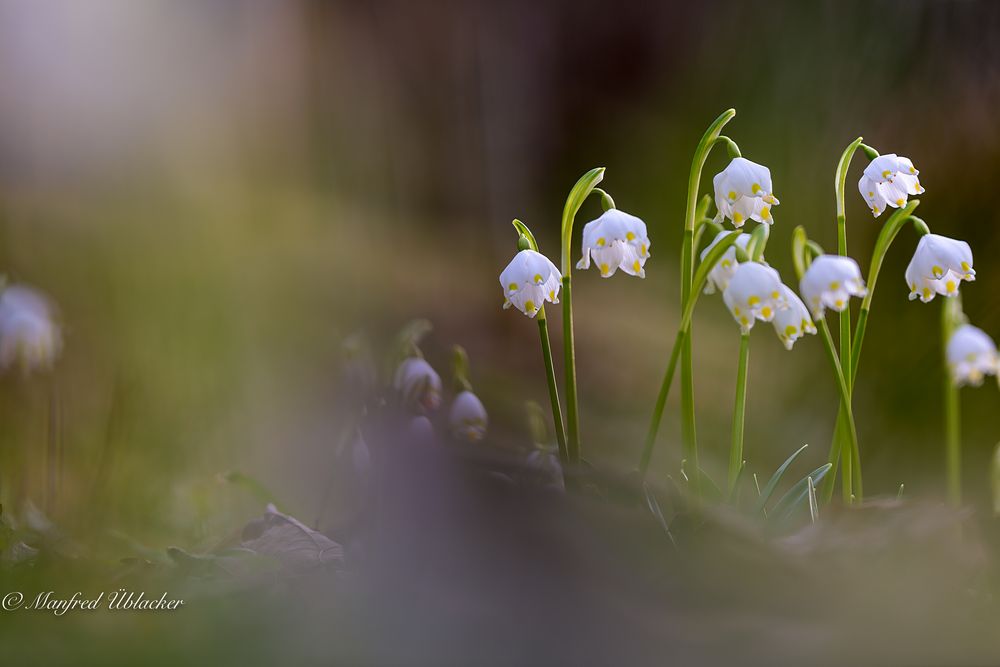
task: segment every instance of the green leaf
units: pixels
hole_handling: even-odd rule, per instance
[[[219,475],[219,479],[223,481],[243,489],[250,493],[253,497],[265,505],[270,504],[279,505],[274,496],[266,487],[263,483],[238,471],[228,471]]]
[[[808,496],[810,480],[814,485],[820,482],[833,465],[830,463],[826,463],[815,470],[795,484],[775,505],[770,514],[771,517],[779,520],[787,518]]]
[[[758,514],[762,512],[767,502],[774,491],[783,475],[792,462],[809,446],[805,444],[788,457],[777,469],[773,474],[761,492],[756,506],[754,510],[754,514]]]
[[[803,226],[799,225],[793,230],[792,247],[792,258],[796,274],[799,280],[801,280],[808,266],[806,254],[806,249],[808,238]]]
[[[740,231],[733,231],[717,243],[708,253],[702,261],[695,273],[690,297],[683,314],[679,330],[686,330],[690,322],[698,296],[702,292],[709,273],[720,260],[725,251],[734,243],[740,235]]]
[[[586,199],[594,189],[603,179],[605,171],[605,167],[597,167],[584,174],[572,188],[567,198],[563,211],[561,227],[562,251],[562,271],[565,276],[570,268],[570,250],[572,238],[573,225],[576,215]]]
[[[761,261],[769,237],[770,225],[766,224],[759,224],[752,233],[746,250],[752,261],[757,262]]]
[[[844,151],[838,163],[835,175],[835,187],[837,194],[837,215],[842,217],[845,213],[844,208],[844,199],[843,194],[845,190],[846,183],[847,171],[855,151],[862,142],[863,138],[858,136]]]
[[[518,219],[513,219],[512,224],[521,236],[524,236],[528,240],[531,250],[538,252],[538,245],[534,236],[527,226]]]

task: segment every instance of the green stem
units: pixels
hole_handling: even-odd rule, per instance
[[[848,253],[847,240],[845,196],[847,172],[856,149],[862,142],[863,138],[859,137],[845,149],[838,164],[835,175],[835,186],[837,217],[838,254],[846,257]],[[842,404],[838,414],[838,423],[843,423],[845,412],[850,410],[852,384],[849,379],[853,377],[852,364],[851,331],[851,310],[849,304],[839,315],[839,327],[840,359],[844,376],[847,380],[847,397],[841,399],[848,404]],[[849,502],[852,491],[851,478],[854,468],[853,464],[848,466],[848,458],[851,453],[847,448],[841,448],[844,457],[843,476],[845,495]],[[858,461],[857,473],[860,479],[860,466]],[[844,429],[839,429],[842,435]]]
[[[575,217],[583,203],[604,177],[605,168],[597,167],[584,174],[571,189],[564,206],[561,224],[561,262],[563,290],[562,304],[563,309],[564,359],[567,407],[567,453],[570,463],[577,463],[580,458],[580,445],[574,337],[572,310],[571,279],[571,246]],[[601,191],[602,195],[602,203],[611,198]]]
[[[565,429],[556,380],[552,351],[544,309],[543,307],[537,315],[543,358],[545,363],[546,377],[552,413],[556,434],[560,459],[564,463],[569,462]]]
[[[644,475],[648,468],[652,455],[656,438],[674,375],[680,353],[686,334],[686,330],[679,330],[676,335],[664,379],[659,390],[653,414],[640,460],[639,469],[640,473]]]
[[[693,240],[701,176],[708,155],[721,133],[722,129],[736,114],[733,108],[722,113],[708,128],[699,142],[692,160],[687,192],[684,234],[681,255],[681,304],[684,309],[691,298],[694,269],[694,247]],[[695,494],[700,497],[700,469],[697,444],[695,418],[692,339],[689,328],[688,334],[683,337],[681,352],[681,385],[682,445],[685,457],[692,466]]]
[[[728,474],[729,494],[732,495],[742,466],[745,415],[750,345],[750,332],[741,334],[741,338],[737,376],[735,405],[733,414],[732,435]]]
[[[825,319],[818,317],[817,326],[822,336],[834,373],[840,395],[841,405],[845,408],[843,418],[838,413],[838,421],[846,426],[846,432],[849,448],[841,450],[844,483],[844,500],[847,504],[853,502],[851,490],[856,489],[855,495],[858,501],[862,499],[860,480],[854,485],[852,478],[855,467],[860,462],[856,429],[850,398],[850,393],[830,331]],[[860,478],[860,469],[858,473]]]
[[[922,235],[929,233],[926,223],[912,214],[920,203],[918,199],[912,199],[903,207],[895,211],[888,219],[882,229],[876,241],[868,274],[867,291],[860,308],[858,321],[855,330],[852,352],[851,374],[849,378],[849,386],[853,389],[859,363],[862,345],[875,288],[883,261],[892,243],[906,222],[912,222],[918,233]]]
[[[639,465],[640,474],[645,474],[650,462],[662,416],[673,378],[680,352],[684,347],[685,340],[689,337],[690,325],[695,306],[707,280],[710,269],[714,267],[729,248],[733,246],[740,234],[737,229],[721,239],[706,255],[694,276],[691,297],[684,306],[681,319],[668,365],[651,419]]]
[[[571,277],[565,273],[562,280],[563,285],[562,294],[564,346],[564,359],[565,387],[567,403],[567,457],[570,463],[575,463],[579,462],[580,452],[578,410],[574,336],[571,288]]]
[[[961,311],[960,297],[945,298],[942,308],[942,340],[946,453],[947,491],[949,502],[954,506],[959,506],[962,500],[961,475],[960,405],[959,398],[959,389],[952,378],[947,358],[947,344],[958,323],[958,315]]]
[[[842,423],[840,410],[838,408],[838,415],[832,439],[830,451],[828,457],[828,462],[831,466],[829,473],[825,476],[821,483],[823,485],[822,500],[824,504],[829,503],[832,499],[836,484],[836,478],[841,455],[842,445]]]

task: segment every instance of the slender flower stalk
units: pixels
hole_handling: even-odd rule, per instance
[[[708,253],[703,258],[694,276],[691,297],[684,308],[667,367],[655,404],[640,460],[639,470],[642,475],[647,471],[651,459],[663,413],[684,343],[690,333],[690,323],[696,303],[709,278],[709,274],[727,252],[741,237],[740,231],[730,231],[728,235],[716,241]]]
[[[815,319],[825,344],[837,382],[841,400],[829,461],[833,467],[840,458],[842,466],[843,496],[846,504],[863,497],[860,471],[860,456],[851,400],[851,390],[824,316],[826,306],[842,313],[849,308],[849,296],[863,296],[867,293],[857,263],[848,257],[825,255],[819,245],[809,241],[803,228],[799,225],[793,233],[793,261],[800,280],[801,292]],[[825,487],[824,497],[828,501],[832,496],[833,482]]]
[[[689,328],[690,322],[681,323],[654,410],[640,462],[640,470],[643,474],[648,467],[663,411],[679,356],[681,367],[682,438],[683,456],[693,468],[693,485],[696,495],[700,495],[700,470],[697,447],[694,402],[693,353]],[[681,253],[681,310],[687,312],[696,300],[698,291],[693,289],[695,278],[695,247],[694,240],[699,208],[704,212],[704,208],[699,206],[699,191],[703,169],[709,153],[715,144],[721,141],[725,142],[732,156],[739,157],[738,146],[730,139],[721,137],[722,128],[736,115],[735,109],[727,109],[706,130],[695,150],[689,175],[686,203],[684,232]]]
[[[732,495],[742,466],[745,416],[748,376],[750,341],[750,331],[741,334],[736,386],[736,394],[733,418],[732,433],[728,473],[728,486],[729,494]]]
[[[959,389],[958,385],[953,379],[948,356],[948,344],[961,323],[962,313],[960,297],[946,299],[942,305],[941,314],[943,361],[943,379],[947,484],[947,493],[949,501],[953,506],[961,505],[961,445]]]
[[[557,440],[560,460],[565,463],[569,460],[564,422],[557,384],[545,309],[543,304],[537,312],[535,318],[538,324],[542,354],[545,367],[546,378],[552,414]],[[520,235],[518,244],[519,250],[530,250],[538,253],[538,245],[531,231],[519,220],[515,219],[512,223]],[[555,281],[558,287],[558,276]]]
[[[550,402],[557,439],[560,460],[564,463],[568,461],[568,454],[564,422],[556,380],[550,340],[545,314],[544,307],[537,318],[548,389]]]
[[[562,243],[561,262],[563,293],[562,303],[563,307],[564,359],[565,386],[567,405],[567,456],[570,463],[579,463],[581,449],[580,441],[575,356],[574,330],[572,308],[571,273],[572,269],[571,254],[572,233],[576,215],[586,199],[603,179],[605,171],[605,167],[598,167],[589,171],[580,178],[570,191],[564,207],[561,223],[561,239]]]

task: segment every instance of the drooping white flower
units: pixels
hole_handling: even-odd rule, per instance
[[[736,256],[736,245],[745,250],[751,238],[750,234],[739,234],[734,244],[727,249],[717,263],[709,272],[704,290],[705,294],[712,294],[719,290],[724,290],[728,284],[739,263]],[[702,252],[700,256],[703,261],[714,246],[731,233],[722,230]]]
[[[800,282],[800,291],[805,301],[815,318],[823,317],[826,306],[839,312],[847,308],[850,296],[863,297],[867,292],[859,267],[856,261],[849,257],[823,254],[815,258]]]
[[[749,219],[768,224],[774,223],[770,207],[780,204],[773,192],[769,168],[741,157],[732,159],[728,166],[713,178],[716,205],[720,217],[731,219],[735,227],[740,227]]]
[[[413,443],[422,444],[434,443],[436,439],[433,426],[430,420],[424,415],[419,415],[412,418],[406,426],[405,432]]]
[[[904,206],[909,196],[924,193],[924,188],[919,184],[918,173],[910,159],[892,154],[878,156],[867,165],[858,185],[858,189],[876,218],[885,210],[887,205],[896,208]]]
[[[791,350],[796,340],[807,334],[816,334],[817,330],[808,310],[803,302],[793,290],[782,283],[780,291],[787,305],[786,308],[778,310],[772,322],[778,337],[787,349]]]
[[[545,256],[533,250],[528,249],[518,252],[500,275],[500,282],[504,291],[504,310],[512,305],[530,317],[534,317],[545,302],[559,303],[558,296],[561,284],[561,274],[554,264]]]
[[[527,455],[526,465],[530,472],[534,482],[540,487],[548,491],[565,492],[565,483],[563,469],[556,452],[543,448],[536,448]]]
[[[985,332],[974,326],[966,324],[957,328],[952,334],[947,343],[946,354],[953,380],[959,387],[966,384],[977,386],[981,384],[985,375],[997,375],[1000,364],[995,343]]]
[[[599,218],[586,224],[583,230],[582,258],[576,265],[578,269],[589,269],[592,256],[602,277],[610,277],[619,269],[631,275],[644,278],[644,264],[650,255],[649,250],[651,243],[648,237],[646,224],[639,218],[614,208],[605,211]]]
[[[781,290],[782,285],[779,274],[772,268],[756,262],[749,262],[738,265],[723,293],[723,300],[744,333],[748,332],[753,327],[755,320],[770,322],[779,310],[788,307]]]
[[[393,386],[399,394],[403,404],[418,412],[428,412],[436,410],[439,406],[441,401],[441,378],[425,359],[418,357],[409,357],[402,362],[397,369],[394,379]]]
[[[905,278],[910,290],[909,299],[913,300],[919,297],[924,304],[931,301],[937,293],[945,296],[957,296],[961,281],[975,281],[972,252],[969,243],[934,234],[923,235],[905,272]]]
[[[60,330],[55,321],[53,308],[49,300],[41,292],[28,287],[15,285],[4,289],[0,297],[0,368],[6,369],[16,362],[26,371],[49,368],[61,350],[62,342]]]
[[[371,456],[368,446],[359,429],[356,429],[352,437],[343,442],[337,454],[337,458],[345,467],[351,471],[359,483],[365,483],[371,470]]]
[[[482,440],[485,436],[488,423],[488,416],[482,403],[476,395],[470,391],[463,391],[455,397],[452,403],[449,415],[449,422],[452,433],[456,439],[468,442],[476,442]]]

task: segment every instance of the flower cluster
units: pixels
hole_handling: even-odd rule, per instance
[[[55,322],[54,309],[46,296],[34,289],[24,286],[15,285],[5,288],[0,296],[0,368],[7,368],[17,363],[25,372],[49,368],[61,351],[62,340],[59,326]]]
[[[910,301],[918,298],[925,303],[930,301],[938,294],[945,296],[954,296],[958,294],[958,288],[961,281],[975,281],[972,252],[968,243],[935,234],[927,234],[921,237],[916,250],[905,272],[905,278],[910,290]]]
[[[985,375],[997,375],[1000,368],[996,345],[987,334],[975,326],[964,324],[957,328],[950,337],[947,344],[946,355],[954,383],[960,386],[966,384],[976,386],[980,385]]]
[[[839,312],[847,308],[850,296],[864,297],[867,292],[857,261],[849,257],[830,255],[820,255],[814,259],[800,281],[800,290],[815,318],[822,318],[827,307]]]
[[[712,294],[719,290],[724,290],[733,276],[739,263],[737,259],[737,246],[745,251],[751,237],[745,233],[738,236],[733,246],[728,247],[720,259],[710,271],[703,291],[707,294]],[[703,261],[709,252],[724,238],[731,232],[723,231],[718,234],[702,252],[700,256]]]
[[[554,264],[546,257],[537,251],[526,249],[517,253],[500,275],[500,282],[504,291],[504,309],[510,308],[512,305],[529,317],[534,317],[546,301],[559,304],[558,295],[561,284],[561,274]]]
[[[780,203],[773,193],[769,168],[741,157],[732,158],[728,166],[713,178],[716,206],[718,210],[719,219],[726,218],[730,219],[736,227],[741,227],[748,219],[767,224],[773,223],[771,207]]]
[[[639,218],[614,208],[603,213],[600,217],[586,224],[583,230],[582,257],[576,265],[578,269],[589,269],[592,257],[602,277],[610,277],[619,269],[628,274],[642,278],[645,277],[644,265],[649,257],[650,242],[645,223]]]
[[[876,218],[885,210],[887,205],[896,208],[904,206],[908,200],[908,196],[922,193],[925,189],[919,184],[918,173],[910,159],[892,154],[886,154],[874,158],[865,169],[858,185],[858,189]]]

